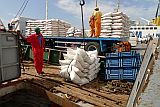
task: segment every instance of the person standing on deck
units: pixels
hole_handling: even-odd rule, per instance
[[[95,37],[99,38],[101,31],[101,19],[102,13],[100,12],[98,7],[96,7],[94,13],[93,13],[95,21]]]
[[[123,42],[124,48],[125,46],[125,51],[128,52],[132,51],[131,50],[131,44],[128,42]]]
[[[92,15],[89,20],[90,29],[90,33],[91,33],[90,37],[95,37],[95,20],[93,15]]]
[[[21,38],[25,40],[30,43],[31,43],[32,48],[32,52],[34,56],[34,62],[35,68],[38,74],[43,74],[44,72],[42,71],[43,65],[43,61],[44,47],[44,38],[42,34],[40,32],[40,28],[37,27],[35,30],[35,32],[37,33],[33,34],[30,35],[26,38],[20,34],[20,31],[17,32],[17,35],[21,36]]]

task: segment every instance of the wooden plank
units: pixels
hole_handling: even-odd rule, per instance
[[[124,99],[125,97],[121,97],[117,95],[114,95],[114,94],[106,94],[106,93],[101,91],[101,92],[99,92],[93,89],[88,89],[83,87],[76,87],[76,88],[78,88],[78,90],[82,91],[81,90],[85,90],[86,92],[89,92],[100,96],[99,97],[102,97],[106,99],[115,102],[115,103],[120,103],[120,102],[125,103],[125,101],[127,101],[127,99]],[[70,88],[74,87],[70,85],[64,85]],[[122,96],[124,96],[123,94]],[[75,87],[74,88],[75,88]]]
[[[92,104],[95,105],[103,107],[108,106],[113,107],[117,107],[121,105],[122,106],[119,102],[115,102],[111,100],[109,100],[103,97],[93,93],[85,91],[85,90],[80,89],[73,86],[63,84],[61,85],[56,85],[56,82],[45,81],[43,80],[35,79],[31,81],[29,79],[28,82],[29,82],[36,85],[40,87],[42,87],[48,90],[52,90],[54,89],[61,92],[72,96],[80,99],[87,102]],[[55,87],[56,86],[58,87]]]
[[[139,72],[137,76],[137,78],[135,82],[131,93],[127,104],[127,107],[132,107],[136,106],[136,103],[140,93],[141,93],[142,88],[144,83],[143,84],[145,77],[145,75],[147,71],[148,65],[152,55],[153,55],[156,49],[158,43],[158,39],[155,39],[151,41],[150,42],[145,53],[143,61],[140,68]]]
[[[54,78],[46,78],[45,76],[43,77],[39,77],[45,79],[46,81],[47,79],[47,81],[41,84],[40,80],[33,80],[31,81],[37,84],[41,85],[46,88],[49,89],[52,87],[48,87],[47,84],[49,81],[49,85],[51,83],[53,87],[53,84],[60,84],[70,88],[71,87],[78,88],[80,91],[77,92],[85,92],[83,93],[90,92],[88,93],[93,94],[99,97],[103,97],[105,100],[109,100],[115,102],[118,106],[118,103],[120,107],[120,105],[122,106],[126,106],[127,102],[127,100],[128,98],[123,95],[109,94],[104,91],[102,93],[102,89],[101,92],[99,92],[93,89],[89,89],[82,86],[77,86],[77,85],[66,82],[65,83],[62,79],[62,81],[53,77]],[[127,96],[129,97],[128,95],[124,95]],[[42,82],[44,81],[43,79]]]
[[[82,100],[95,105],[101,107],[107,107],[105,106],[112,107],[119,107],[119,105],[113,104],[114,105],[107,104],[109,103],[102,101],[104,100],[99,100],[98,98],[94,98],[92,95],[92,97],[88,95],[85,95],[76,91],[70,89],[66,87],[54,87],[55,89],[64,93],[68,93],[67,94],[78,98]]]
[[[127,103],[127,99],[126,99],[127,97],[126,96],[128,96],[128,95],[116,95],[116,94],[114,95],[114,94],[107,94],[104,91],[102,92],[102,89],[101,92],[99,92],[93,89],[87,89],[85,88],[85,90],[87,90],[87,91],[97,94],[97,95],[101,96],[107,99],[116,102],[116,103],[122,103],[122,104],[126,104]],[[126,106],[126,105],[123,105]],[[84,89],[84,88],[83,88]]]
[[[80,86],[70,83],[63,81],[63,79],[61,80],[57,79],[53,77],[54,78],[47,78],[44,76],[45,77],[40,77],[49,81],[50,81],[62,84],[69,87],[75,87],[80,89],[83,90],[93,93],[106,98],[107,99],[111,100],[112,101],[116,101],[114,102],[118,101],[116,102],[122,101],[120,102],[125,102],[128,100],[123,98],[127,98],[123,96],[125,95],[115,95],[115,96],[112,94],[113,95],[102,92],[95,91],[94,89],[89,89],[82,86]],[[126,95],[124,96],[129,96],[127,95]]]
[[[93,98],[98,99],[103,103],[109,103],[111,105],[118,106],[122,106],[121,102],[118,102],[118,99],[117,101],[113,99],[111,99],[105,96],[102,96],[98,94],[83,90],[83,89],[78,88],[68,85],[63,86],[66,87],[72,90],[73,91],[74,91],[78,92],[82,94],[91,96]],[[125,106],[124,104],[123,106]]]

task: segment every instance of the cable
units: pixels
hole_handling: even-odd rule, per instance
[[[29,1],[30,0],[28,0],[25,5],[19,16],[20,17],[25,9]]]
[[[24,0],[23,4],[22,5],[14,18],[16,18],[24,5],[26,1],[27,0]]]
[[[160,0],[159,1],[156,13],[155,17],[157,18],[159,10],[160,2]]]
[[[20,9],[15,18],[17,18],[17,16],[18,16],[19,19],[27,5],[29,1],[30,0],[25,0],[23,3],[23,4]],[[16,30],[17,28],[19,24],[18,23],[15,27]],[[19,17],[18,14],[20,11],[22,12],[19,14]],[[21,11],[22,7],[23,7],[23,10],[22,11]]]

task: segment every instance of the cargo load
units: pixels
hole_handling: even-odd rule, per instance
[[[121,12],[111,12],[113,13],[109,12],[111,13],[107,13],[102,16],[102,22],[101,27],[102,25],[101,36],[99,37],[111,37],[109,36],[116,37],[121,37],[128,36],[129,34],[129,30],[130,26],[129,22],[129,18],[125,13]]]
[[[68,30],[71,26],[71,24],[65,21],[57,19],[52,19],[48,20],[33,20],[35,21],[31,20],[27,21],[26,31],[26,35],[29,35],[35,33],[34,30],[37,26],[38,27],[41,29],[41,33],[46,36],[66,36],[67,29]]]

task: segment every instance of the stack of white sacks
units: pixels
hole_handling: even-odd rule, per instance
[[[76,29],[75,27],[71,27],[71,29],[70,27],[66,33],[67,33],[67,36],[65,37],[82,37],[82,33],[80,29]]]
[[[129,34],[129,27],[130,29],[129,19],[127,15],[122,12],[114,12],[110,13],[107,13],[102,16],[102,24],[101,37],[108,37],[112,36],[113,37],[117,37],[128,36]]]
[[[98,73],[100,69],[100,64],[99,62],[100,58],[97,58],[98,54],[97,50],[93,51],[89,51],[87,52],[82,49],[78,48],[76,49],[78,50],[74,50],[69,48],[68,50],[67,48],[67,54],[64,54],[64,59],[66,60],[60,60],[61,68],[60,75],[67,80],[71,80],[74,83],[79,85],[83,85],[89,83],[89,81],[91,81],[96,78]]]
[[[35,33],[34,30],[37,26],[38,27],[41,29],[41,33],[44,35],[49,36],[66,36],[66,34],[67,30],[71,27],[71,23],[70,25],[69,23],[62,20],[56,19],[51,19],[49,20],[33,20],[35,21],[31,20],[27,21],[26,31],[26,35],[29,35]]]

